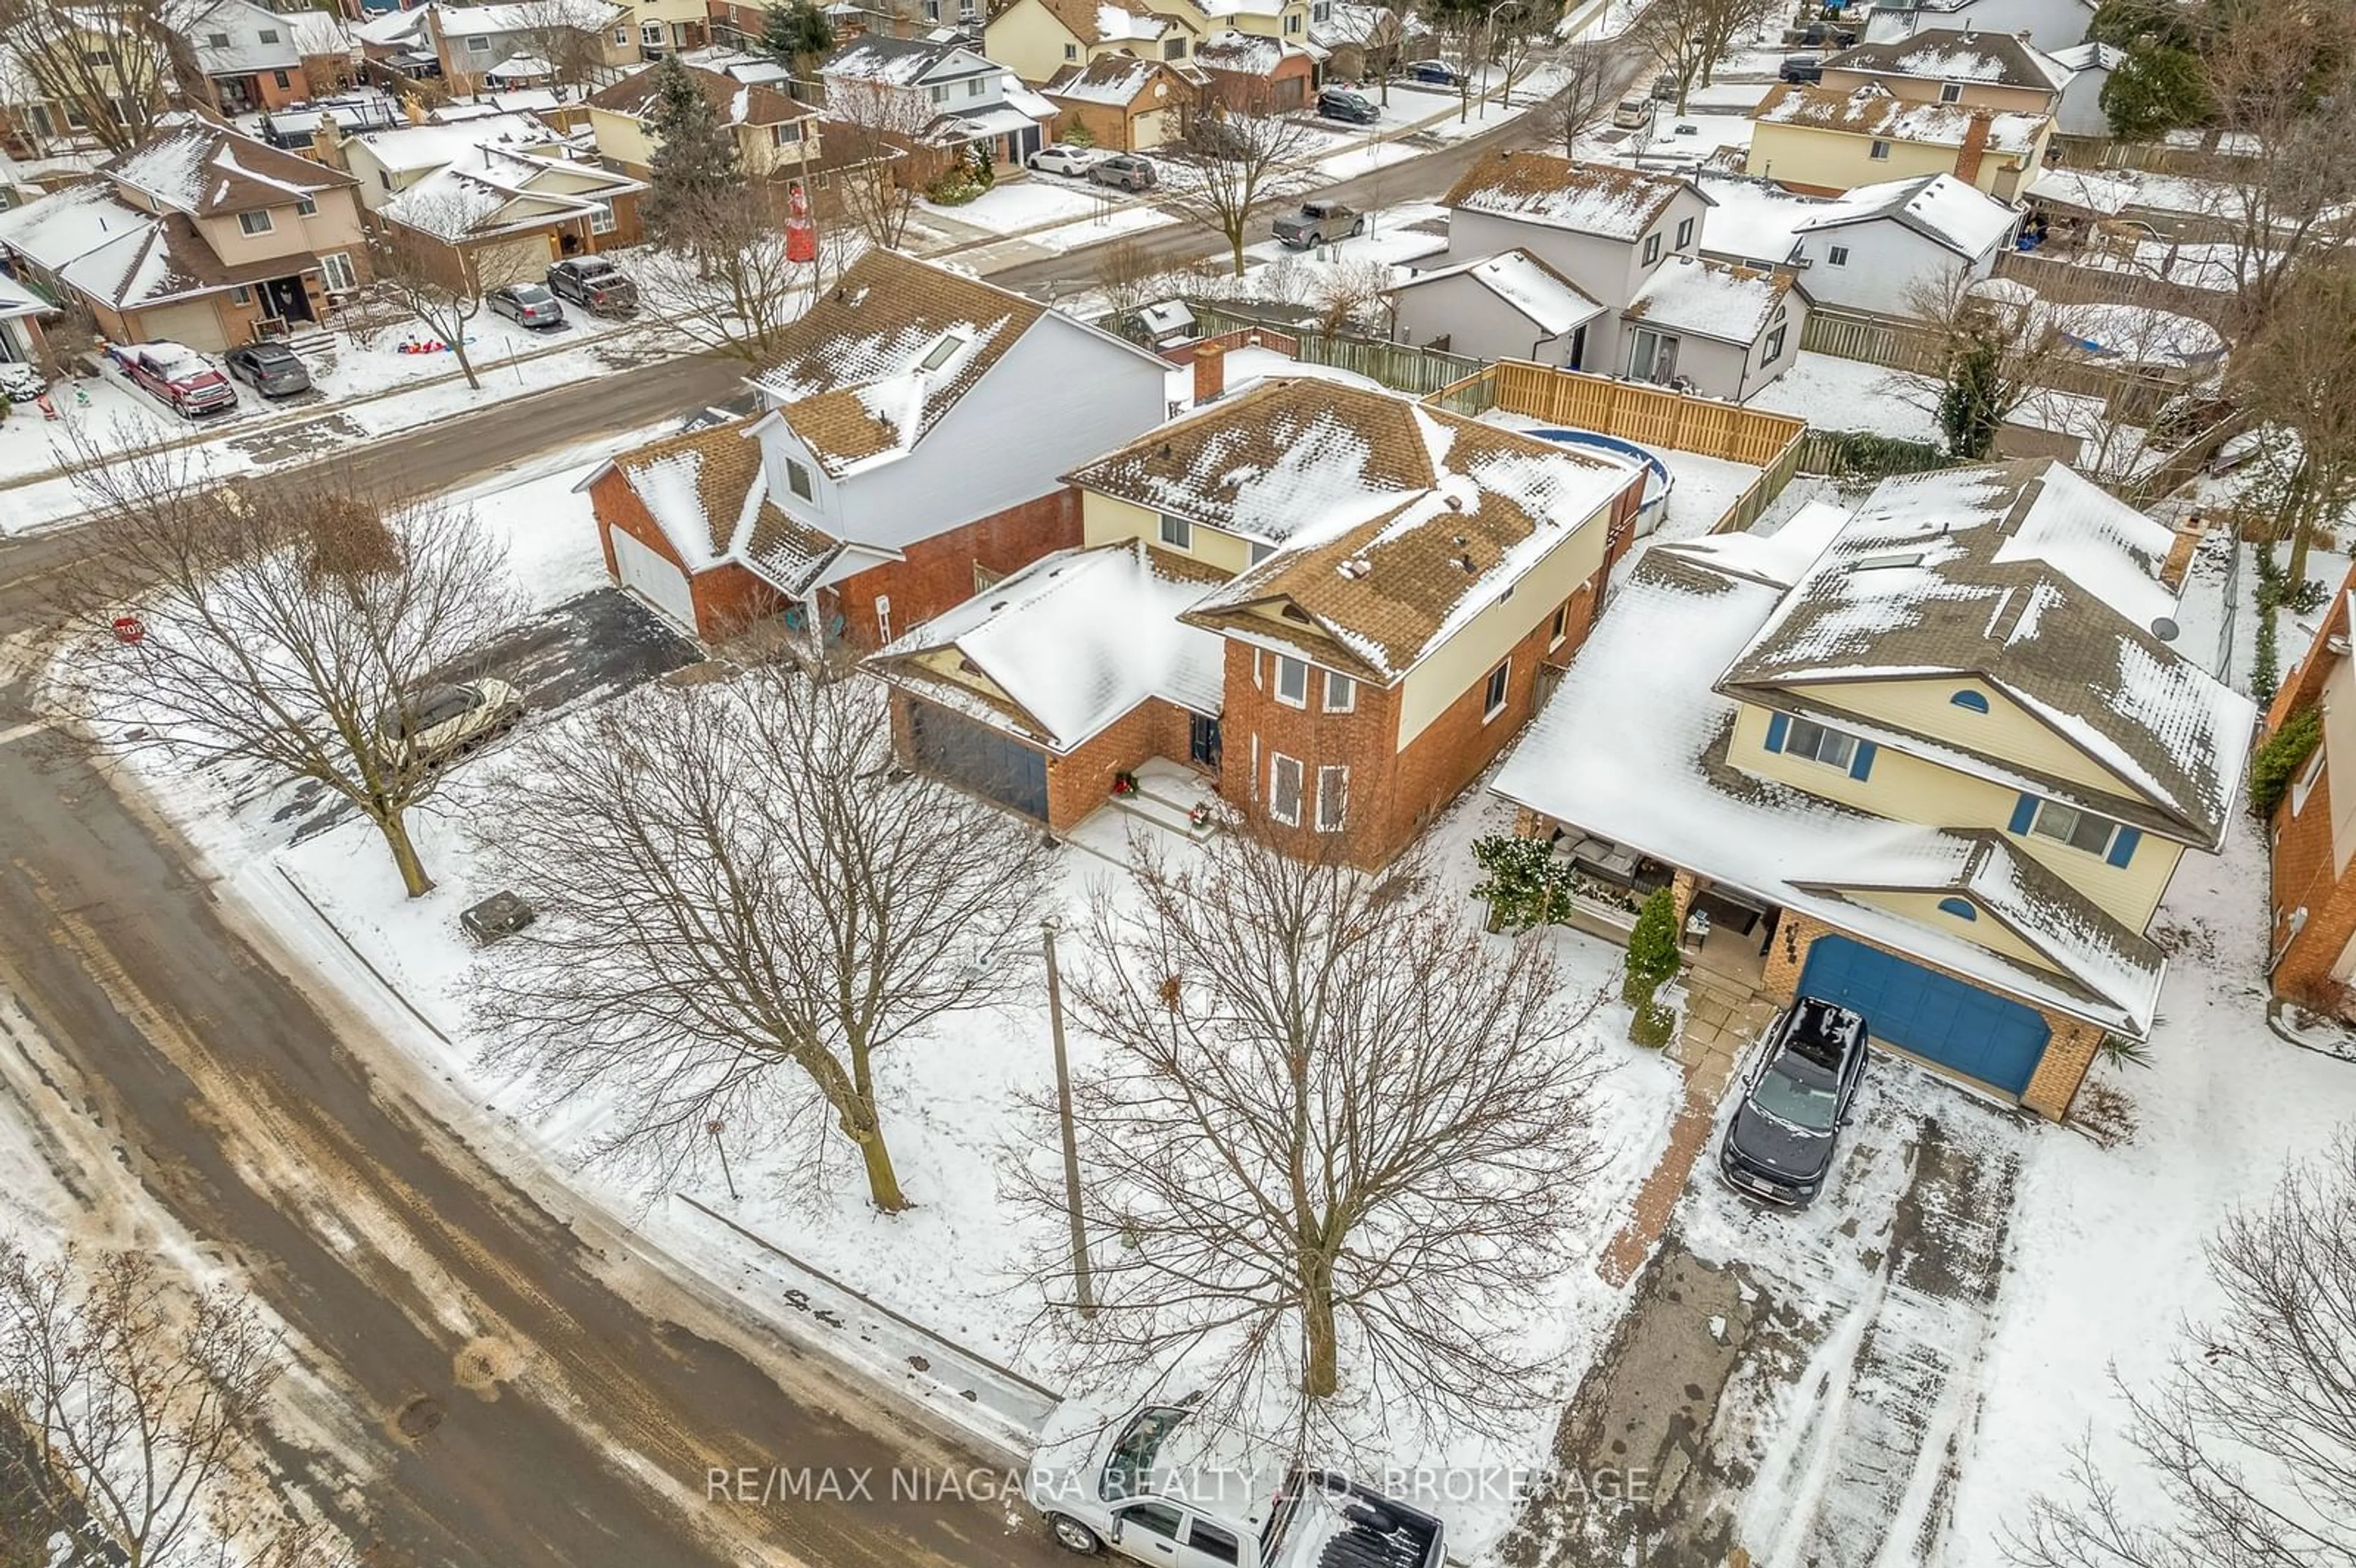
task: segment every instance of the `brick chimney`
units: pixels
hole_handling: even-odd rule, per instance
[[[1198,407],[1218,400],[1224,393],[1224,359],[1227,350],[1215,341],[1205,341],[1196,347],[1194,361],[1194,400]]]
[[[1971,112],[1964,141],[1956,155],[1954,176],[1965,184],[1975,184],[1981,168],[1991,128],[1994,111],[1987,108],[1975,108]]]

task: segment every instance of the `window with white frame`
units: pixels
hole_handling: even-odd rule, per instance
[[[1848,262],[1850,252],[1847,246],[1839,245],[1831,245],[1828,250],[1827,265],[1835,267],[1845,267]]]
[[[1676,232],[1675,246],[1677,250],[1682,251],[1688,247],[1692,240],[1695,226],[1695,219],[1688,218],[1680,222]]]
[[[298,198],[295,204],[295,209],[298,215],[304,217],[316,216],[318,209],[316,200],[312,197],[306,196]]]
[[[324,255],[318,259],[327,288],[332,293],[348,292],[357,288],[356,272],[348,253],[336,252]]]
[[[1785,752],[1845,771],[1850,767],[1855,754],[1857,742],[1854,736],[1808,720],[1794,718],[1790,722],[1784,747]]]
[[[660,48],[666,41],[666,27],[660,23],[647,23],[640,26],[640,40],[643,47],[651,48]]]
[[[770,137],[773,146],[784,147],[799,144],[804,138],[804,127],[801,122],[795,121],[776,124],[770,127]]]
[[[593,234],[603,235],[614,232],[617,226],[613,204],[607,200],[593,198],[593,210],[591,215],[590,227]]]
[[[1869,145],[1869,155],[1871,160],[1879,161],[1888,161],[1891,156],[1892,151],[1890,143],[1885,140],[1874,139]]]
[[[239,224],[242,233],[251,236],[271,233],[274,226],[268,211],[249,211],[239,214]]]
[[[1079,49],[1076,44],[1066,43],[1064,47],[1064,57],[1066,60],[1070,61],[1077,60],[1079,57]]]
[[[1164,60],[1183,60],[1186,58],[1187,39],[1182,35],[1163,40],[1162,54]]]
[[[1328,671],[1324,673],[1323,710],[1329,712],[1346,713],[1355,711],[1355,681],[1351,677],[1337,672]]]
[[[613,43],[617,46],[626,46],[630,41],[630,30],[627,25],[616,27],[613,35]]]
[[[1642,261],[1644,265],[1650,266],[1659,260],[1662,251],[1662,238],[1657,232],[1645,237],[1643,246]]]
[[[1192,521],[1183,517],[1164,514],[1160,517],[1159,536],[1162,543],[1176,549],[1191,550]]]
[[[787,457],[786,464],[788,488],[792,494],[805,500],[812,499],[814,496],[814,485],[809,469],[798,461]]]
[[[1309,667],[1305,661],[1279,654],[1276,657],[1276,696],[1280,701],[1299,708],[1306,708]]]
[[[927,91],[930,101],[937,104],[945,104],[949,101],[950,93],[949,85],[943,83],[936,83],[929,86]]]
[[[978,99],[986,95],[990,85],[988,78],[978,76],[969,80],[967,87],[967,95],[969,99]]]
[[[2096,856],[2107,855],[2120,829],[2120,824],[2053,800],[2040,800],[2030,826],[2030,832]]]
[[[1772,364],[1782,356],[1787,336],[1788,324],[1775,325],[1763,341],[1761,360],[1762,366]]]
[[[1510,659],[1501,663],[1491,671],[1484,685],[1483,700],[1483,722],[1493,720],[1505,708],[1510,686]]]
[[[1296,827],[1300,821],[1303,784],[1303,767],[1300,761],[1280,753],[1270,752],[1269,803],[1270,814],[1278,822]]]
[[[1318,769],[1314,825],[1317,831],[1326,833],[1340,832],[1345,825],[1348,784],[1348,770],[1346,766],[1328,765]]]
[[[1549,624],[1549,651],[1560,647],[1566,639],[1570,605],[1568,600],[1555,609]]]
[[[1285,16],[1284,28],[1287,35],[1297,35],[1302,31],[1303,17],[1298,14],[1291,14]]]

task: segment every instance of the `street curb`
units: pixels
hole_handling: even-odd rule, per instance
[[[444,1046],[455,1050],[454,1042],[385,976],[339,926],[322,909],[294,876],[280,862],[273,867],[316,920],[402,1008]]]

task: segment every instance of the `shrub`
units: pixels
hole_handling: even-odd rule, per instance
[[[2287,793],[2291,783],[2321,740],[2322,719],[2319,709],[2306,708],[2292,714],[2257,748],[2251,760],[2248,793],[2251,811],[2261,818],[2270,816]]]
[[[1663,1049],[1670,1042],[1676,1031],[1676,1015],[1672,1008],[1656,1001],[1648,1000],[1635,1009],[1629,1029],[1629,1038],[1633,1043],[1653,1049]]]
[[[970,171],[960,163],[945,172],[926,187],[926,197],[937,206],[954,207],[970,203],[983,194],[985,187],[975,181]]]
[[[1802,453],[1806,471],[1832,477],[1878,477],[1930,471],[1951,465],[1954,460],[1937,443],[1905,440],[1867,431],[1811,431]]]
[[[1650,1005],[1659,986],[1674,976],[1680,966],[1676,912],[1671,890],[1663,887],[1651,894],[1640,909],[1630,944],[1623,983],[1623,997],[1642,1014]]]

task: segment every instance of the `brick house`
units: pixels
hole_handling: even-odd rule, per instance
[[[962,273],[880,250],[865,253],[788,331],[769,362],[748,379],[765,407],[741,434],[758,452],[766,504],[798,530],[790,558],[762,548],[772,532],[737,509],[701,522],[689,502],[649,507],[662,538],[644,537],[645,553],[607,547],[616,578],[706,640],[729,635],[747,597],[743,572],[766,582],[777,598],[855,645],[875,646],[1047,554],[1082,542],[1078,500],[1061,477],[1074,464],[1151,429],[1169,416],[1168,365],[1138,347]],[[602,532],[629,522],[598,507]],[[615,460],[631,469],[636,453]]]
[[[307,100],[313,95],[292,20],[246,0],[213,0],[184,27],[198,63],[210,86],[217,109],[225,116],[273,109]]]
[[[2277,995],[2345,1017],[2351,1014],[2351,976],[2356,972],[2356,821],[2351,821],[2356,783],[2344,783],[2335,802],[2334,776],[2356,779],[2356,666],[2351,656],[2351,592],[2356,592],[2356,571],[2332,597],[2304,659],[2284,679],[2266,715],[2266,734],[2272,736],[2295,716],[2311,711],[2320,715],[2320,738],[2302,763],[2270,821],[2270,879],[2273,922],[2269,955],[2271,985]]]
[[[1289,37],[1238,30],[1231,27],[1205,37],[1195,51],[1194,67],[1205,79],[1205,98],[1234,112],[1251,114],[1295,112],[1308,108],[1321,81],[1325,53],[1297,33]]]
[[[1630,542],[1644,476],[1633,465],[1429,409],[1403,397],[1322,379],[1287,377],[1204,407],[1074,471],[1085,539],[885,646],[868,664],[894,688],[896,729],[908,761],[1067,833],[1107,802],[1117,776],[1156,759],[1191,768],[1201,786],[1266,822],[1292,847],[1375,867],[1391,861],[1495,756],[1534,709],[1541,667],[1567,660],[1584,636],[1612,567]],[[1194,361],[1203,393],[1216,394],[1222,354],[1206,347]]]
[[[357,288],[368,276],[360,205],[350,176],[273,147],[216,122],[192,118],[166,129],[103,168],[96,178],[0,214],[0,245],[24,274],[90,310],[102,336],[120,341],[171,340],[202,351],[220,351],[267,335],[282,335],[325,320],[331,294]]]
[[[1737,534],[1653,546],[1491,787],[1523,809],[1523,831],[1549,838],[1580,880],[1580,906],[1606,914],[1665,884],[1706,964],[1749,969],[1779,999],[1809,994],[1857,1008],[1879,1044],[2051,1118],[2065,1115],[2104,1035],[2145,1039],[2158,1016],[2165,955],[2146,932],[2183,854],[2217,851],[2227,831],[2252,729],[2252,705],[2157,635],[2178,601],[2163,572],[2175,536],[2049,458],[1888,479],[1858,509],[1813,502],[1771,536]]]
[[[1116,56],[1104,56],[1085,65],[1067,65],[1041,89],[1041,93],[1061,112],[1055,128],[1059,137],[1067,136],[1075,124],[1086,130],[1094,145],[1109,150],[1143,152],[1179,139],[1184,132],[1187,114],[1197,98],[1197,84],[1177,69],[1159,61]]]

